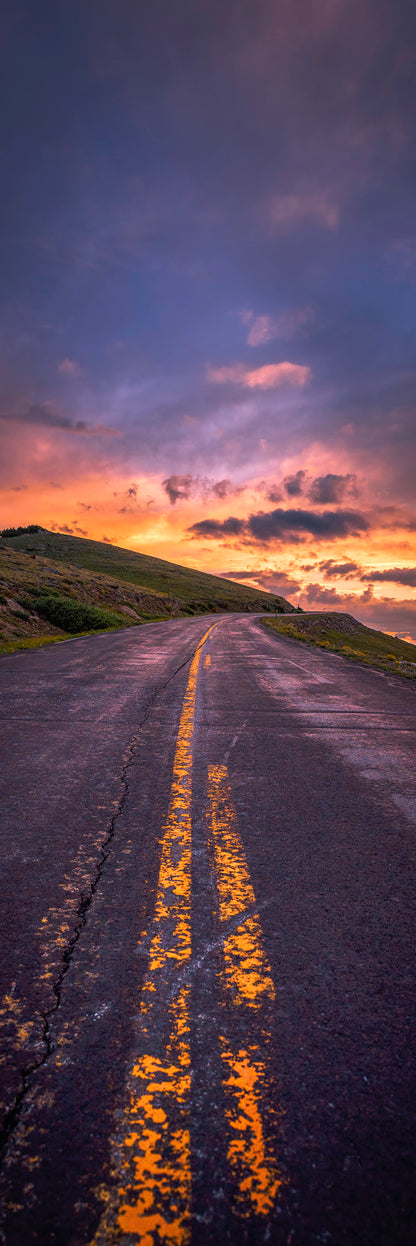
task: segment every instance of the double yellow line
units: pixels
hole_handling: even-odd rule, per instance
[[[213,627],[204,634],[193,658],[183,704],[174,759],[172,788],[162,843],[160,870],[147,976],[142,987],[140,1006],[140,1055],[130,1072],[121,1124],[112,1141],[112,1192],[101,1191],[107,1204],[93,1246],[107,1246],[114,1242],[140,1242],[142,1246],[185,1246],[191,1240],[192,1206],[190,1113],[191,1107],[190,997],[191,955],[191,862],[192,746],[198,670],[203,647]],[[268,1031],[254,1017],[275,994],[255,906],[255,898],[236,820],[226,766],[209,766],[208,771],[208,822],[216,879],[220,919],[223,930],[223,987],[230,1009],[248,1010],[247,1041],[243,1045],[220,1034],[228,1165],[234,1191],[232,1211],[239,1216],[265,1216],[272,1210],[281,1180],[264,1125],[264,1109],[269,1083],[267,1064]]]

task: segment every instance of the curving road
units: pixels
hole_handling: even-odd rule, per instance
[[[218,616],[168,622],[74,641],[1,659],[2,751],[2,952],[3,1238],[5,1246],[212,1246],[275,1243],[279,1246],[409,1246],[415,1239],[415,975],[414,952],[416,778],[414,766],[416,715],[415,687],[267,632],[254,616]]]

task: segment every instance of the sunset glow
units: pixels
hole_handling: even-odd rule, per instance
[[[1,313],[1,527],[29,523],[117,544],[275,591],[306,609],[345,609],[365,623],[416,641],[416,525],[414,448],[416,239],[413,186],[416,11],[403,3],[263,0],[137,5],[121,0],[79,4],[8,7],[5,66],[7,123]]]

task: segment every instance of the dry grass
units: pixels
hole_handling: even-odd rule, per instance
[[[40,644],[63,638],[74,632],[73,628],[56,625],[45,617],[42,602],[50,595],[99,610],[100,614],[91,627],[81,627],[80,632],[138,625],[146,619],[170,616],[170,610],[166,597],[146,589],[141,592],[129,584],[119,583],[104,575],[96,575],[78,568],[58,566],[52,560],[5,547],[0,549],[0,652],[10,652],[17,648],[33,648]]]

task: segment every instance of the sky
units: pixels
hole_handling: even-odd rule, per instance
[[[1,527],[30,523],[114,543],[278,592],[303,609],[346,609],[366,624],[416,641],[415,356],[416,305],[416,7],[413,0],[60,0],[35,5],[5,0],[2,18],[2,145],[0,353]]]

